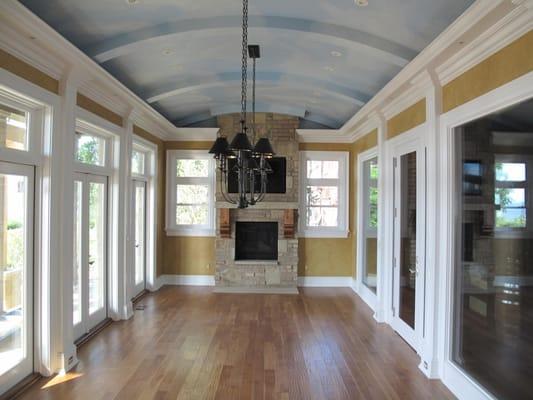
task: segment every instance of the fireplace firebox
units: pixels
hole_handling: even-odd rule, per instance
[[[244,260],[262,260],[269,261],[278,259],[278,222],[236,222],[235,256],[235,260],[243,261]]]

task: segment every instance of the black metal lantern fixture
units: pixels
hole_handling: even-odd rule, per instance
[[[275,153],[267,137],[261,137],[256,143],[255,108],[255,81],[256,61],[260,56],[260,45],[248,45],[248,0],[243,0],[242,41],[242,69],[241,92],[241,131],[236,134],[230,144],[225,137],[218,137],[209,151],[218,162],[217,167],[221,172],[220,191],[227,202],[237,204],[238,208],[245,208],[263,200],[266,193],[267,177],[272,171],[267,159],[272,157]],[[247,114],[247,78],[248,56],[253,60],[252,111],[252,143],[248,137]],[[238,197],[233,199],[227,192],[229,171],[227,161],[231,158],[237,158],[235,170],[238,180]],[[259,192],[255,193],[256,183],[259,178],[260,188]]]

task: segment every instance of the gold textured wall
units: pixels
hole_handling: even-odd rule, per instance
[[[398,135],[424,123],[426,120],[426,99],[424,98],[391,118],[391,119],[387,121],[387,140]]]
[[[43,72],[8,53],[0,49],[0,67],[24,79],[37,85],[46,90],[56,94],[59,94],[59,81],[51,77]]]
[[[123,118],[119,115],[110,110],[91,99],[79,93],[77,95],[77,105],[82,108],[114,124],[119,126],[123,126]]]
[[[521,76],[533,71],[533,31],[530,31],[509,45],[494,54],[453,80],[443,87],[443,108],[444,112],[449,111]]]

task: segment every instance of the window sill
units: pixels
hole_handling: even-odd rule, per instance
[[[350,232],[346,230],[346,231],[342,230],[314,231],[307,231],[303,231],[299,233],[299,238],[348,238]]]
[[[173,237],[215,237],[217,232],[213,229],[166,229],[166,235]]]

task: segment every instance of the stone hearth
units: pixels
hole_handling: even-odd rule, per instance
[[[246,209],[238,209],[224,201],[217,183],[217,225],[215,287],[215,292],[236,292],[297,293],[298,241],[295,228],[298,203],[298,177],[299,155],[296,131],[298,124],[298,118],[268,113],[261,113],[256,116],[257,129],[259,136],[268,133],[277,156],[286,157],[286,194],[267,194],[264,201]],[[235,246],[236,222],[278,222],[278,260],[235,260]],[[222,116],[218,119],[222,134],[231,138],[240,126],[240,114]]]

